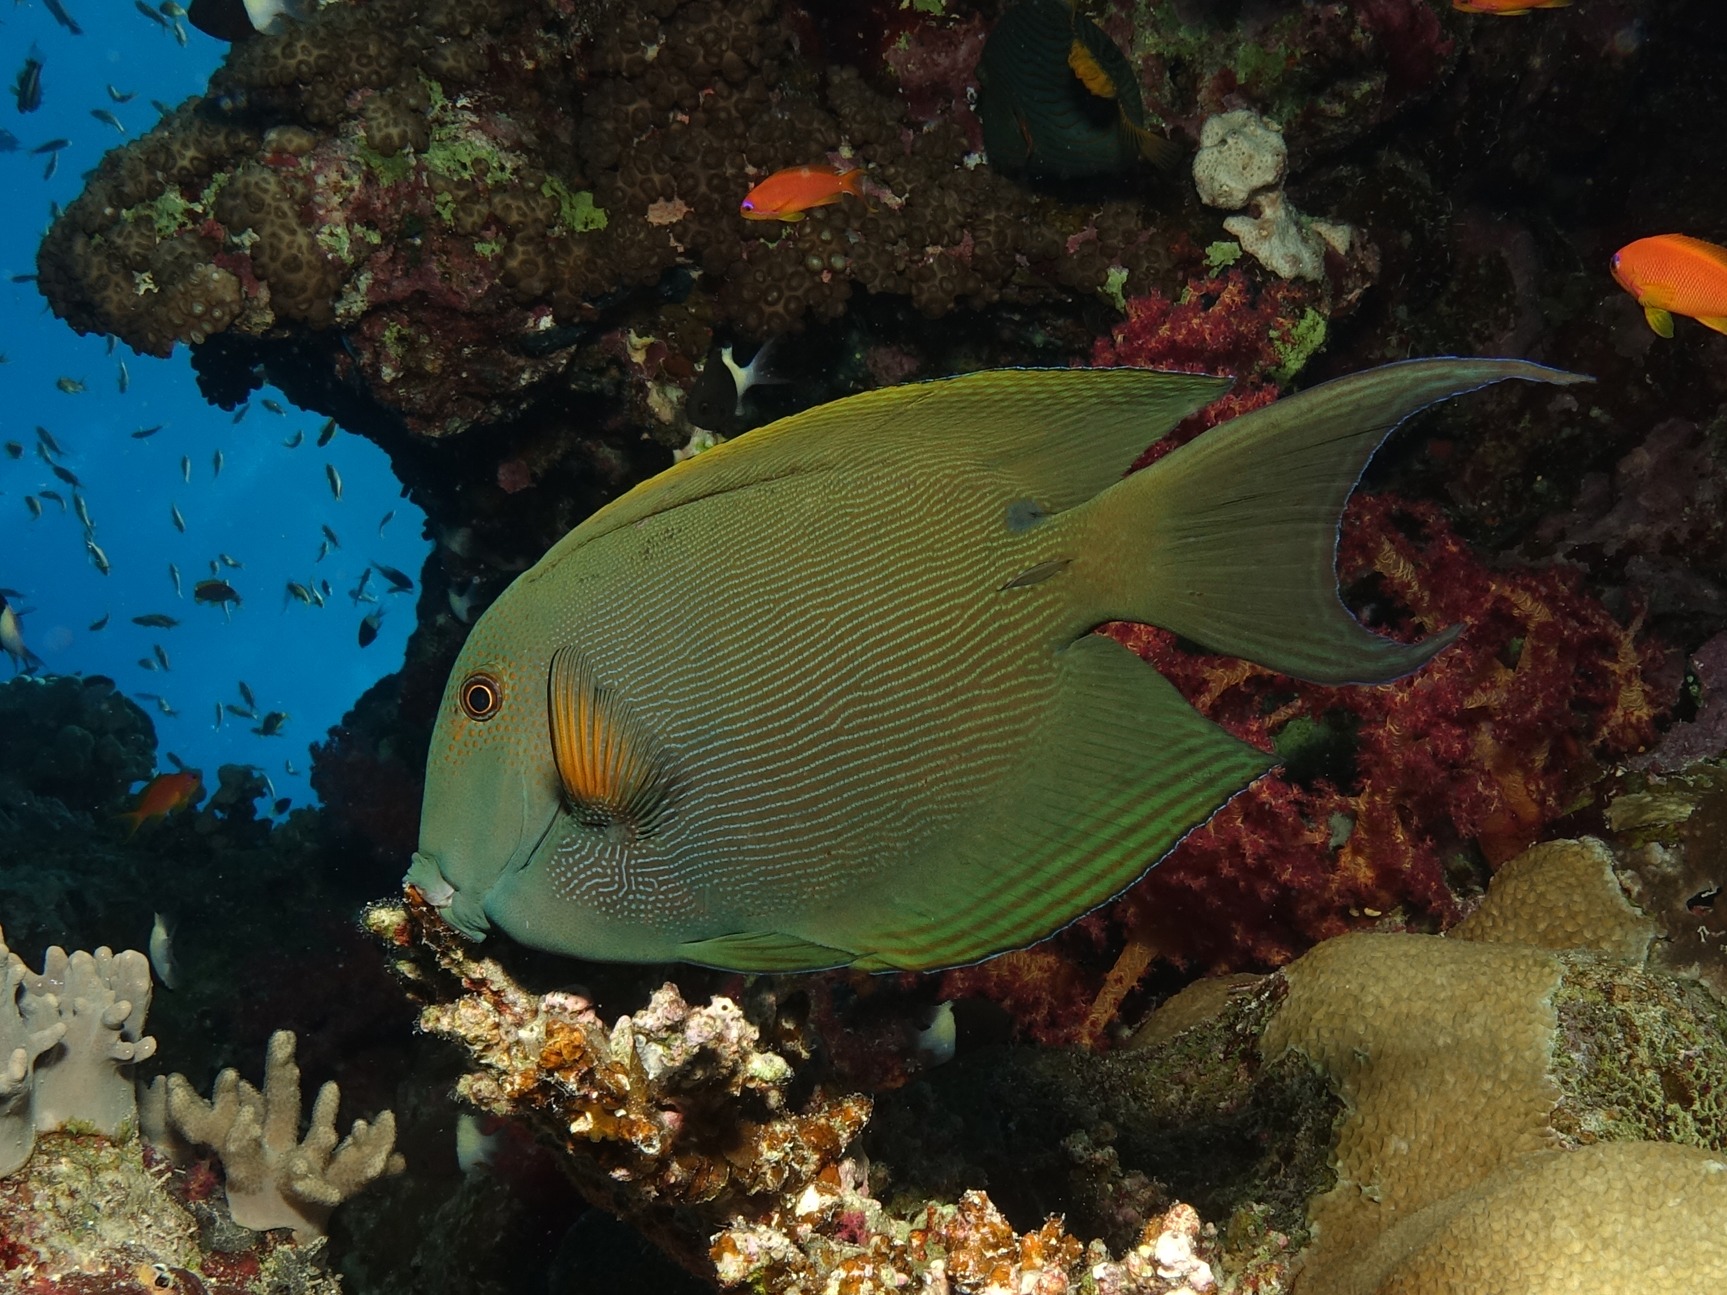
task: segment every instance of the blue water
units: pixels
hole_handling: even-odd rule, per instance
[[[369,586],[380,602],[355,604],[348,596],[370,560],[383,561],[417,579],[428,548],[421,511],[401,498],[384,454],[369,442],[339,431],[323,450],[314,445],[324,419],[296,409],[274,388],[255,392],[242,420],[201,400],[184,347],[164,361],[76,334],[48,311],[33,282],[13,283],[10,276],[31,274],[52,203],[69,204],[105,151],[124,142],[90,110],[111,110],[134,138],[156,122],[152,98],[170,106],[201,91],[227,47],[189,27],[186,47],[123,0],[66,0],[84,35],[69,34],[39,3],[18,4],[0,15],[1,128],[18,138],[18,150],[0,156],[0,268],[0,439],[24,446],[21,461],[0,455],[0,586],[20,592],[25,640],[53,673],[107,674],[130,694],[157,693],[176,714],[143,700],[156,725],[163,768],[169,752],[204,772],[210,787],[219,763],[255,763],[296,806],[310,803],[307,751],[371,682],[399,666],[414,618],[414,594],[385,594],[375,573]],[[77,475],[111,573],[104,577],[93,565],[67,488],[37,453],[39,424],[64,448],[63,465]],[[223,553],[244,565],[218,571],[245,599],[228,620],[219,606],[194,604],[192,591]],[[33,42],[44,56],[41,109],[21,115],[10,87]],[[215,713],[221,703],[241,705],[238,681],[252,688],[259,718],[271,710],[290,714],[279,737],[253,733],[259,722]],[[289,580],[311,587],[326,579],[334,593],[321,608],[285,598]],[[362,650],[356,642],[360,621],[376,605],[385,612],[377,641]],[[52,178],[43,178],[48,159],[28,151],[57,136],[69,139]],[[33,521],[23,498],[46,487],[67,497],[66,511],[48,500]],[[143,629],[130,618],[154,612],[178,618],[175,629]],[[317,562],[324,523],[336,531],[343,547]],[[334,464],[343,479],[342,498],[333,498],[324,465]],[[167,653],[171,669],[145,669],[155,644]],[[81,394],[58,390],[62,376],[85,384]],[[123,105],[109,98],[108,85],[136,96]],[[129,434],[158,423],[163,430],[143,441]],[[169,563],[181,572],[184,597],[175,595]],[[185,518],[183,535],[171,523],[171,502]],[[129,370],[128,391],[119,392],[120,362]],[[297,429],[305,433],[298,449],[283,446]],[[281,417],[263,407],[265,397],[283,405]],[[182,479],[181,457],[191,460],[190,482]]]

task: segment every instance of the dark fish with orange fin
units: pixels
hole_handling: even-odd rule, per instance
[[[991,166],[1009,172],[1023,172],[1034,179],[1068,179],[1119,173],[1142,159],[1166,167],[1180,154],[1174,142],[1148,129],[1142,93],[1133,66],[1097,24],[1060,0],[1023,0],[1004,12],[986,40],[978,68],[979,106],[986,149]]]
[[[202,777],[195,769],[172,773],[158,773],[141,792],[138,800],[131,810],[121,813],[118,817],[131,823],[128,840],[145,822],[163,818],[176,811],[195,804],[202,794]]]
[[[1668,234],[1636,240],[1615,252],[1610,265],[1614,279],[1642,306],[1648,324],[1659,335],[1667,339],[1674,335],[1673,315],[1688,316],[1716,332],[1727,334],[1727,248],[1686,235]]]
[[[857,167],[842,169],[827,162],[785,169],[771,174],[751,189],[740,204],[740,214],[749,220],[801,221],[808,209],[837,203],[848,194],[861,197],[864,170]]]

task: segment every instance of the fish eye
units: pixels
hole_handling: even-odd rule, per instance
[[[465,678],[458,691],[458,697],[462,710],[470,719],[483,722],[491,718],[500,709],[502,699],[501,688],[495,679],[484,673],[475,673]]]

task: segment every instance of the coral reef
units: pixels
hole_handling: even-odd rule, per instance
[[[262,1091],[229,1069],[218,1074],[210,1101],[201,1099],[183,1075],[171,1074],[152,1094],[146,1110],[146,1130],[155,1141],[177,1139],[213,1150],[223,1166],[227,1202],[234,1222],[256,1231],[288,1226],[300,1242],[325,1233],[333,1209],[384,1175],[400,1173],[406,1164],[396,1150],[394,1113],[383,1110],[373,1122],[358,1119],[339,1142],[335,1118],[341,1096],[336,1082],[323,1083],[314,1102],[303,1139],[299,1132],[301,1117],[300,1072],[294,1057],[296,1038],[285,1029],[270,1036]]]
[[[1451,937],[1359,932],[1324,942],[1277,974],[1197,986],[1161,1007],[1135,1047],[1113,1052],[980,1048],[873,1100],[834,1091],[782,988],[692,1009],[670,986],[608,1028],[584,997],[526,992],[493,961],[475,959],[420,900],[373,909],[369,924],[395,948],[415,993],[456,994],[425,1009],[424,1024],[465,1043],[477,1067],[460,1091],[489,1110],[519,1115],[556,1142],[582,1191],[723,1287],[767,1291],[1082,1289],[1146,1292],[1233,1290],[1439,1291],[1507,1272],[1513,1289],[1560,1289],[1593,1273],[1612,1286],[1652,1267],[1699,1285],[1727,1273],[1727,1196],[1716,1185],[1727,1140],[1727,1006],[1696,983],[1643,964],[1656,926],[1630,903],[1612,853],[1597,839],[1550,842],[1505,865],[1470,921]],[[1589,1218],[1588,1243],[1569,1248],[1557,1218]]]
[[[111,804],[128,786],[154,773],[155,729],[148,715],[106,679],[65,676],[19,676],[0,686],[0,724],[9,732],[38,734],[41,740],[0,743],[0,801],[18,807],[42,798],[52,798],[73,809],[92,810]]]
[[[0,936],[0,964],[5,968],[0,1001],[0,1159],[0,1174],[13,1172],[28,1160],[35,1135],[76,1125],[113,1139],[136,1121],[132,1065],[155,1054],[156,1040],[141,1033],[151,998],[151,970],[145,954],[129,949],[117,955],[105,947],[89,952],[49,948],[41,973],[29,972]]]

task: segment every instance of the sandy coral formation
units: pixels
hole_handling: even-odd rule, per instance
[[[151,973],[147,957],[133,949],[116,954],[107,948],[69,953],[57,946],[48,948],[41,973],[30,972],[0,939],[0,966],[4,967],[0,1005],[0,1173],[12,1173],[28,1160],[35,1135],[76,1125],[112,1139],[137,1122],[132,1065],[155,1055],[156,1041],[142,1032],[151,997]]]
[[[219,1157],[224,1171],[226,1197],[233,1220],[249,1230],[292,1228],[297,1241],[324,1235],[332,1210],[383,1176],[402,1172],[404,1159],[395,1149],[395,1115],[386,1109],[372,1123],[359,1118],[338,1142],[336,1119],[341,1093],[333,1081],[322,1085],[311,1110],[305,1135],[301,1136],[300,1072],[294,1057],[296,1042],[293,1032],[277,1031],[268,1042],[263,1089],[255,1088],[230,1068],[218,1074],[210,1100],[201,1099],[183,1075],[168,1075],[164,1089],[153,1092],[149,1123],[194,1145],[210,1148]]]

